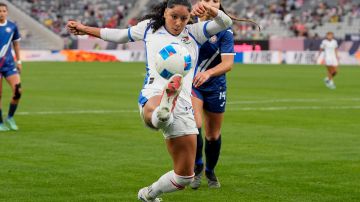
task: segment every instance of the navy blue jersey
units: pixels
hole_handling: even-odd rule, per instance
[[[207,70],[215,67],[222,62],[221,56],[226,54],[231,55],[235,55],[234,50],[234,41],[232,29],[228,29],[217,34],[210,38],[206,43],[202,45],[199,56],[197,72],[203,72]],[[225,74],[219,76],[210,78],[207,82],[197,88],[199,89],[209,91],[217,89],[221,86],[226,86],[226,79]]]
[[[15,41],[20,40],[20,35],[17,27],[16,24],[10,21],[6,21],[4,24],[0,24],[0,68],[5,67],[15,67],[14,60],[12,53],[12,42]]]

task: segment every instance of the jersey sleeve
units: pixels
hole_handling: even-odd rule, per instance
[[[321,43],[320,47],[321,49],[325,49],[326,45],[325,47],[325,41],[324,39]]]
[[[218,14],[213,20],[209,21],[201,22],[190,25],[188,27],[190,33],[200,45],[204,44],[211,36],[215,35],[220,32],[227,29],[232,26],[232,21],[230,17],[226,15],[223,11],[219,10],[218,9]]]
[[[146,20],[141,22],[134,26],[127,29],[111,29],[105,28],[100,30],[100,35],[101,39],[117,43],[124,43],[138,41],[143,39],[145,34],[145,33],[150,25],[150,20]]]
[[[228,29],[230,30],[225,31],[225,32],[221,40],[220,51],[221,54],[224,55],[234,55],[234,39],[232,30]]]
[[[128,28],[128,37],[131,42],[142,40],[144,39],[145,33],[146,32],[147,32],[151,24],[150,20],[145,20],[141,22],[140,22],[136,25],[132,27]]]
[[[339,48],[338,42],[339,41],[335,40],[335,48]]]
[[[193,24],[187,26],[188,29],[191,36],[201,45],[205,43],[210,37],[206,30],[207,26],[210,21],[206,21],[204,22],[200,22]]]
[[[14,34],[12,40],[13,41],[17,41],[21,40],[21,37],[17,26],[15,26],[14,29]]]

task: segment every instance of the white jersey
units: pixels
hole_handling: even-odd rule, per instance
[[[334,39],[330,41],[326,39],[322,41],[320,48],[323,49],[323,52],[320,57],[320,61],[327,66],[338,66],[339,63],[337,58],[336,51],[337,47],[338,49],[338,44],[336,40],[334,40]]]
[[[167,45],[172,43],[176,43],[180,44],[188,50],[192,58],[192,67],[188,74],[184,77],[182,90],[178,96],[191,103],[191,92],[193,79],[198,57],[200,45],[207,41],[209,37],[205,30],[206,25],[208,22],[199,23],[191,25],[187,25],[183,32],[177,36],[175,36],[168,32],[164,26],[154,32],[151,26],[151,20],[145,20],[128,29],[128,36],[131,41],[143,40],[145,44],[147,57],[146,66],[147,75],[145,79],[144,85],[139,98],[139,104],[144,105],[150,97],[157,95],[161,95],[167,80],[160,76],[155,67],[155,55],[163,48]]]
[[[139,100],[140,113],[143,115],[143,108],[149,99],[157,95],[161,95],[168,81],[160,76],[155,67],[155,55],[164,47],[172,43],[176,43],[181,45],[187,49],[191,55],[192,61],[192,66],[190,72],[183,78],[183,85],[173,112],[174,121],[164,132],[165,138],[174,138],[190,134],[197,134],[198,132],[192,109],[191,96],[192,85],[195,69],[197,67],[197,63],[200,46],[210,38],[210,35],[214,35],[230,27],[233,24],[231,18],[221,11],[218,11],[218,14],[212,21],[202,22],[186,26],[184,30],[177,36],[173,35],[166,30],[164,26],[155,31],[151,28],[152,22],[151,20],[146,20],[128,29],[100,29],[100,37],[105,40],[120,43],[125,43],[131,41],[137,41],[142,40],[145,44],[147,57],[146,66],[146,76],[143,88],[140,93]]]
[[[336,40],[334,40],[334,39],[330,41],[326,39],[322,41],[320,48],[323,49],[324,53],[324,57],[326,58],[330,57],[331,58],[336,58],[336,49],[338,48],[338,44]]]

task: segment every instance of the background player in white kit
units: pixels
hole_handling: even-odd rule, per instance
[[[139,97],[139,102],[141,113],[145,123],[150,127],[163,130],[168,150],[173,160],[174,170],[165,174],[157,181],[148,187],[140,189],[138,195],[138,199],[145,202],[152,201],[160,201],[157,197],[162,194],[184,189],[193,180],[194,174],[194,166],[196,150],[196,136],[198,132],[192,111],[191,96],[192,85],[194,74],[194,68],[197,63],[199,48],[205,42],[212,36],[228,28],[232,25],[232,21],[225,13],[203,3],[196,4],[193,9],[188,0],[167,0],[155,6],[150,14],[145,16],[141,22],[137,25],[128,29],[103,29],[85,26],[80,23],[72,21],[68,22],[67,26],[70,32],[77,35],[88,34],[109,41],[120,43],[126,43],[130,41],[134,41],[143,40],[146,46],[147,60],[147,75],[145,79],[144,86]],[[179,75],[175,75],[168,80],[163,79],[158,73],[155,68],[155,55],[166,45],[171,43],[177,43],[188,49],[192,57],[192,70],[183,78]],[[207,15],[211,15],[214,19],[210,21],[187,25],[190,19],[190,14],[200,17]]]
[[[328,32],[326,36],[326,39],[323,40],[320,47],[320,58],[322,61],[321,63],[326,65],[327,69],[327,76],[324,80],[326,86],[331,89],[335,89],[336,87],[334,81],[334,77],[337,75],[338,71],[339,60],[338,51],[338,44],[336,40],[334,38],[334,33],[332,32]]]

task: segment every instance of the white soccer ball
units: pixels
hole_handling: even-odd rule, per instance
[[[174,43],[167,45],[163,48],[156,54],[155,63],[156,69],[159,74],[164,78],[166,79],[170,79],[174,74],[179,74],[185,77],[192,67],[192,63],[191,56],[188,50],[184,47],[178,44]]]

